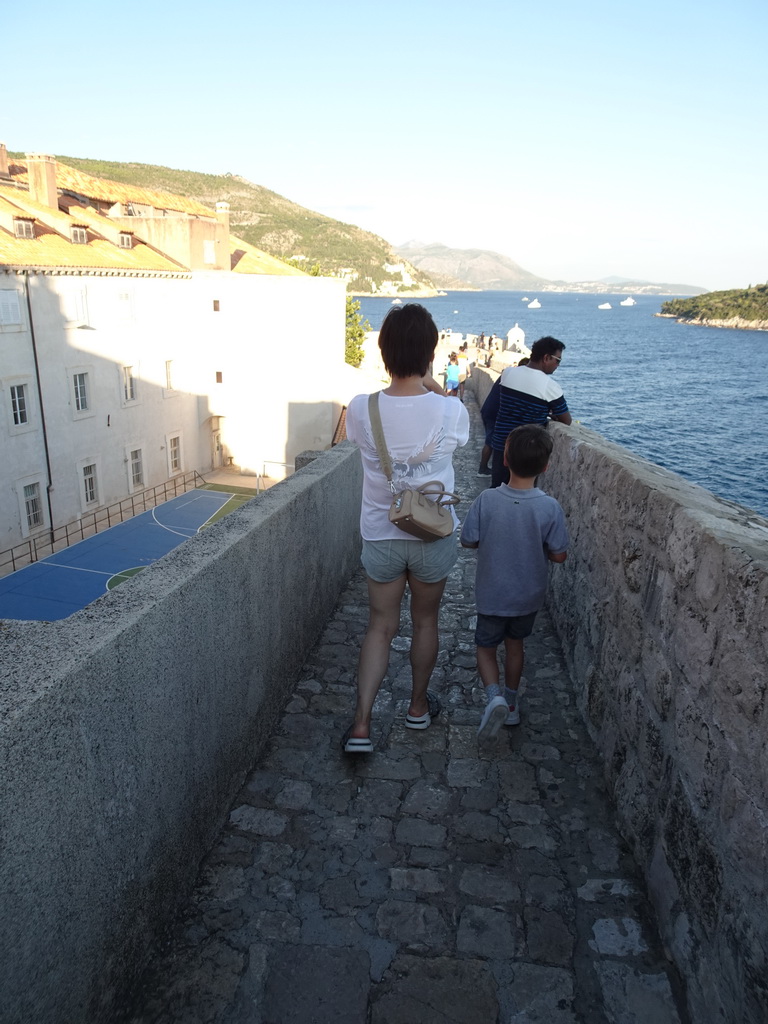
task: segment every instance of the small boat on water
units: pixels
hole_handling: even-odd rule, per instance
[[[629,296],[623,300],[619,304],[622,306],[632,306],[636,305],[636,301],[633,297]]]
[[[528,302],[530,301],[528,297],[523,297],[521,301],[524,302]]]
[[[610,303],[606,302],[606,303],[599,304],[597,308],[600,309],[611,309],[612,307]]]
[[[534,299],[534,300],[528,303],[528,309],[536,309],[541,308],[541,304],[538,299]]]
[[[402,304],[402,300],[398,299],[400,298],[396,298],[394,299],[393,299],[391,304],[393,305],[397,305]]]

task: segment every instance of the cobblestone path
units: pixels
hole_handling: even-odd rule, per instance
[[[615,830],[597,756],[585,730],[551,622],[543,612],[528,645],[520,727],[504,729],[495,747],[479,749],[475,733],[483,701],[474,666],[473,552],[463,551],[448,584],[441,616],[441,649],[432,687],[443,700],[444,712],[426,732],[408,731],[403,724],[410,693],[407,624],[395,640],[389,672],[375,709],[373,756],[343,757],[338,741],[352,714],[357,654],[367,619],[365,578],[360,571],[350,580],[292,695],[276,733],[243,787],[178,924],[173,943],[147,974],[134,1024],[658,1024],[686,1024],[679,982],[664,958],[636,867]],[[486,482],[475,475],[482,434],[476,404],[468,393],[474,439],[457,457],[457,489],[467,503]]]

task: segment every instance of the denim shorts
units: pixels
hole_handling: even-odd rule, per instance
[[[510,617],[478,614],[475,635],[475,642],[478,647],[497,647],[505,638],[516,639],[523,639],[532,633],[537,611],[523,616],[514,616]]]
[[[369,541],[363,540],[362,545],[361,562],[368,576],[377,583],[388,583],[400,578],[407,572],[421,582],[434,583],[445,580],[457,559],[458,551],[455,533],[447,537],[431,542],[398,539]]]

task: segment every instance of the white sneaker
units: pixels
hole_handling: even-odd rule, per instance
[[[478,739],[483,742],[494,738],[506,720],[509,713],[509,708],[504,697],[499,696],[492,699],[487,705],[482,716],[480,724],[477,731]]]
[[[508,712],[506,720],[504,724],[507,726],[515,726],[520,724],[520,719],[519,704],[514,707],[508,707]]]

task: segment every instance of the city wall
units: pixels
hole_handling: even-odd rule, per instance
[[[542,486],[562,502],[573,543],[567,562],[553,574],[550,607],[587,722],[604,759],[606,781],[614,797],[621,828],[643,870],[667,950],[687,983],[691,1019],[700,1022],[731,1021],[754,1024],[768,1020],[768,913],[765,896],[768,885],[768,709],[764,700],[768,683],[768,521],[628,452],[582,426],[553,425],[554,453]],[[471,380],[481,402],[497,374],[476,369]]]
[[[4,1024],[90,1024],[117,1020],[122,996],[145,963],[149,942],[173,917],[261,745],[268,738],[310,648],[325,625],[340,590],[358,562],[361,471],[357,450],[345,443],[200,534],[83,611],[57,623],[0,622],[0,765],[0,1021]]]
[[[147,939],[173,916],[240,785],[357,558],[360,467],[355,450],[344,444],[170,554],[133,581],[62,623],[0,623],[0,756],[4,782],[0,802],[0,948],[3,1024],[86,1024],[115,1019],[114,1001],[144,963]],[[768,1019],[766,883],[768,879],[766,666],[768,606],[768,521],[695,487],[577,425],[555,427],[555,453],[544,485],[565,507],[573,542],[569,560],[553,574],[551,609],[583,710],[603,757],[621,826],[645,874],[667,948],[687,983],[692,1020],[755,1023]],[[477,369],[470,381],[482,401],[494,375]]]

